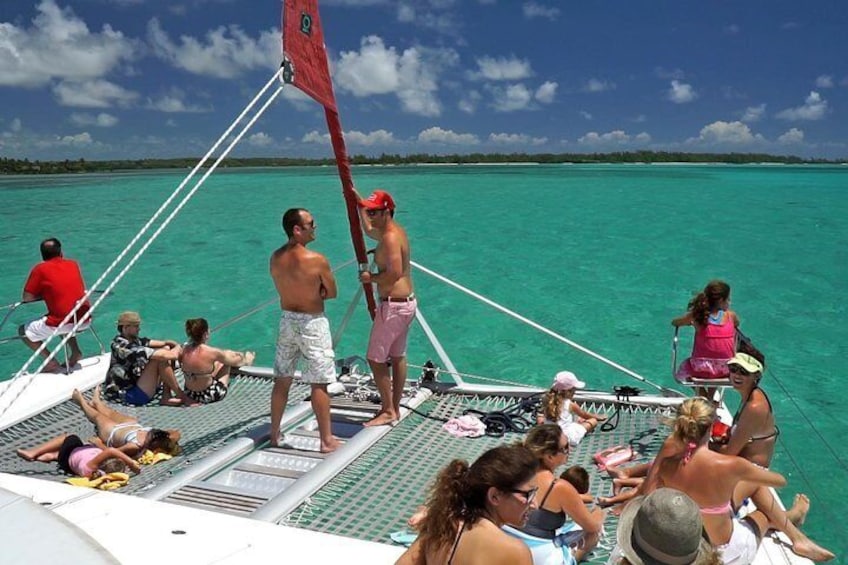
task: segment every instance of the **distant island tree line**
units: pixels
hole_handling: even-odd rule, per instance
[[[538,154],[516,153],[482,153],[435,155],[420,153],[406,155],[388,154],[372,157],[361,155],[350,156],[351,165],[472,164],[533,163],[543,164],[652,163],[714,163],[737,164],[767,163],[788,164],[844,164],[846,159],[833,160],[820,158],[806,159],[795,156],[783,156],[753,153],[704,153],[633,151],[631,152]],[[0,158],[0,174],[56,174],[108,172],[153,169],[176,169],[193,168],[199,159],[189,158],[90,161],[85,159],[56,161]],[[253,167],[335,166],[335,158],[316,159],[283,157],[260,157],[256,158],[228,158],[219,166],[224,168]]]

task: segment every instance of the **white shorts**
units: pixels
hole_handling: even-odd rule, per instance
[[[577,446],[587,433],[587,429],[581,424],[577,422],[571,422],[564,427],[563,431],[567,438],[570,446],[574,447]]]
[[[730,540],[725,544],[718,547],[721,553],[722,561],[725,565],[748,565],[754,561],[760,541],[755,531],[753,526],[749,520],[733,518],[733,531]]]
[[[299,380],[312,384],[328,384],[336,381],[335,361],[329,322],[323,314],[318,315],[283,311],[281,316],[274,365],[274,372],[277,377],[294,377],[299,359],[304,359],[304,367]]]
[[[49,338],[58,327],[53,326],[48,326],[46,323],[47,316],[42,317],[31,321],[24,325],[24,333],[28,340],[35,342],[42,342]],[[73,330],[74,324],[69,323],[59,327],[57,335],[64,335],[69,333]],[[88,329],[91,321],[87,321],[79,325],[76,333],[82,332]]]

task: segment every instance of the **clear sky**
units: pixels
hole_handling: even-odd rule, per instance
[[[582,0],[324,0],[320,5],[342,122],[350,153],[591,152],[638,150],[762,152],[848,159],[848,3],[844,0]],[[201,156],[277,68],[280,61],[280,3],[275,0],[0,0],[0,156],[36,159],[98,159]],[[323,157],[331,155],[321,108],[289,89],[250,131],[237,156]]]

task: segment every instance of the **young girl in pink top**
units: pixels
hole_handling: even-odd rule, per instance
[[[672,320],[672,324],[676,327],[691,325],[695,328],[693,348],[691,356],[682,363],[676,375],[679,381],[690,377],[706,379],[728,377],[727,361],[736,354],[736,329],[740,323],[736,313],[730,310],[730,286],[722,280],[713,280],[688,303],[688,310],[684,315]]]
[[[76,435],[64,434],[29,450],[18,449],[16,454],[29,461],[51,462],[57,461],[60,469],[66,473],[92,479],[104,474],[115,472],[126,472],[127,467],[137,474],[140,470],[140,464],[116,448],[107,448],[103,449],[91,444],[86,444]]]

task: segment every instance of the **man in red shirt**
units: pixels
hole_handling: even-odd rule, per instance
[[[27,345],[34,351],[58,328],[58,334],[66,334],[71,332],[76,320],[85,319],[76,331],[83,331],[90,326],[89,305],[87,301],[82,304],[68,323],[60,326],[65,317],[73,310],[85,293],[85,286],[78,263],[63,257],[60,241],[54,237],[41,242],[40,249],[43,261],[34,267],[30,273],[22,292],[22,302],[44,300],[48,310],[48,314],[20,326],[19,333]],[[82,357],[82,353],[78,345],[76,337],[71,337],[68,341],[72,353],[67,360],[68,367],[74,366]],[[53,358],[44,368],[44,372],[57,372],[62,366]],[[46,347],[41,354],[46,358],[51,354]]]

